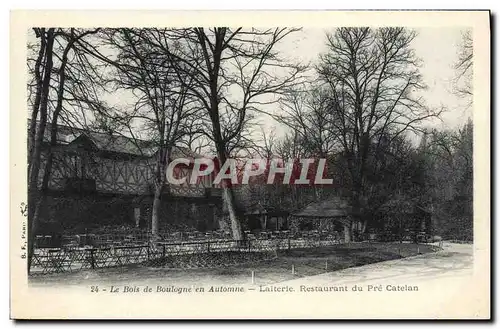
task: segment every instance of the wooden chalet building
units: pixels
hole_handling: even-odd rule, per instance
[[[329,234],[337,232],[346,235],[346,229],[353,221],[352,216],[352,210],[348,202],[345,198],[337,197],[331,197],[327,199],[319,202],[314,202],[310,204],[302,210],[291,215],[289,221],[289,225],[292,232],[307,231],[316,231]]]
[[[123,136],[94,132],[63,126],[58,127],[57,145],[53,150],[53,165],[49,182],[47,205],[42,214],[39,234],[44,234],[43,229],[56,226],[62,230],[76,233],[104,226],[120,226],[149,228],[151,224],[151,211],[153,200],[153,176],[156,158],[156,150],[153,143],[146,141],[136,141]],[[218,217],[222,204],[221,190],[212,187],[213,176],[206,176],[196,185],[165,186],[163,195],[160,222],[160,232],[184,231],[195,230],[202,231],[213,230],[219,228]],[[192,159],[202,156],[185,148],[175,147],[172,152],[171,160],[181,157]],[[50,126],[47,126],[44,143],[39,181],[41,185],[50,137]],[[186,176],[188,182],[192,171],[192,161],[190,166],[176,167],[178,177]]]

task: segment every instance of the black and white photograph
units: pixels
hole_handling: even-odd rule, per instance
[[[11,125],[12,164],[19,173],[16,196],[11,201],[11,257],[12,289],[19,289],[18,302],[36,295],[30,308],[14,307],[13,317],[28,318],[364,318],[489,318],[489,12],[471,12],[430,13],[427,27],[424,12],[415,13],[415,21],[402,19],[413,13],[356,13],[322,12],[324,24],[305,24],[307,13],[295,20],[269,14],[258,21],[259,13],[249,13],[246,21],[195,20],[197,16],[172,27],[139,20],[106,24],[98,19],[87,27],[64,21],[25,22],[18,67],[27,73],[15,79],[20,96],[15,126]],[[360,312],[360,300],[372,306]]]

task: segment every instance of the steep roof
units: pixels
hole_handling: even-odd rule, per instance
[[[157,148],[153,141],[149,141],[131,138],[124,136],[111,133],[95,132],[67,126],[59,125],[57,131],[57,143],[61,145],[68,145],[74,142],[84,136],[88,138],[95,146],[98,150],[116,153],[128,154],[138,156],[152,157],[156,152]],[[201,158],[203,156],[184,147],[174,146],[171,157],[173,159],[184,157],[193,158]],[[47,124],[44,135],[44,142],[50,142],[50,124]]]
[[[344,217],[348,216],[351,212],[351,208],[346,200],[342,198],[338,197],[332,197],[328,199],[318,202],[311,203],[307,207],[302,210],[298,212],[293,214],[293,216],[298,217],[312,217],[331,218]]]

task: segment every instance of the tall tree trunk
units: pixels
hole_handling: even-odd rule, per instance
[[[344,237],[345,243],[350,243],[352,240],[352,230],[353,222],[351,221],[349,221],[349,223],[344,225]]]
[[[359,203],[355,200],[355,196],[353,196],[352,204],[352,208],[351,219],[349,224],[344,226],[345,232],[345,242],[352,242],[354,237],[353,238],[354,232],[354,223],[358,224],[360,219],[359,215],[360,209]]]
[[[166,168],[168,165],[171,152],[171,147],[167,145],[160,146],[156,167],[156,171],[155,186],[151,222],[151,230],[152,238],[156,240],[159,238],[159,222],[161,210],[161,200],[166,181]],[[161,145],[165,142],[161,141]]]
[[[229,215],[232,233],[232,239],[239,241],[244,240],[244,237],[241,225],[236,213],[235,201],[234,196],[234,192],[232,188],[228,186],[223,186],[223,193]]]
[[[46,193],[39,193],[36,197],[36,202],[34,208],[33,220],[31,222],[29,226],[28,239],[28,258],[27,263],[28,275],[31,270],[32,260],[34,252],[34,248],[35,242],[34,240],[36,236],[35,234],[38,228],[38,223],[41,216],[42,209],[46,202]]]
[[[154,195],[152,210],[151,228],[151,232],[153,239],[157,239],[159,232],[159,219],[161,208],[161,195],[163,190],[163,186],[161,185],[155,184],[155,188]]]
[[[36,132],[36,126],[39,110],[41,98],[42,90],[42,76],[41,65],[44,58],[45,51],[46,45],[45,33],[45,29],[42,28],[40,36],[41,43],[37,59],[35,64],[34,71],[36,84],[35,97],[32,109],[30,125],[29,130],[29,139],[28,144],[29,148],[28,152],[28,156],[31,156],[33,148],[34,148]],[[28,165],[28,173],[30,169],[31,160]]]
[[[36,190],[31,200],[33,203],[36,199],[35,208],[32,217],[31,223],[29,223],[28,240],[28,274],[30,273],[32,261],[32,257],[34,253],[34,242],[39,221],[41,216],[41,212],[43,208],[46,204],[48,187],[50,179],[52,166],[53,162],[53,152],[52,148],[56,145],[57,124],[57,118],[55,123],[53,124],[51,130],[51,143],[50,147],[48,151],[48,155],[44,169],[44,174],[40,191]]]
[[[57,92],[57,103],[52,118],[52,122],[50,126],[50,143],[47,152],[47,158],[44,168],[44,172],[40,192],[35,194],[36,196],[36,203],[31,222],[29,226],[30,230],[28,234],[28,273],[30,272],[31,266],[31,262],[34,251],[34,241],[38,222],[41,214],[41,210],[46,203],[48,187],[51,175],[53,163],[53,153],[57,143],[58,119],[63,107],[63,101],[65,81],[66,80],[65,71],[68,59],[68,54],[72,46],[74,41],[70,41],[64,50],[59,71],[59,84]],[[46,122],[48,95],[42,94],[44,101],[41,105],[45,107],[41,112],[44,116]],[[54,37],[52,34],[50,43],[46,43],[51,47],[51,49],[46,51],[48,55],[52,56],[52,49]],[[41,140],[38,140],[38,135],[35,144],[41,153],[41,142],[43,142],[43,132]],[[38,166],[40,166],[40,152],[38,155]],[[50,57],[50,67],[52,67],[52,60]],[[49,62],[48,57],[46,62]],[[43,131],[46,130],[44,126]],[[50,79],[50,71],[49,74]]]
[[[37,229],[38,222],[39,216],[40,218],[41,209],[43,202],[41,194],[36,191],[32,191],[29,197],[29,206],[31,205],[32,210],[32,214],[28,218],[28,247],[27,270],[29,275],[31,269],[32,259],[34,252],[34,245],[35,233]]]
[[[361,208],[358,202],[357,204],[355,200],[352,209],[352,220],[353,220],[350,226],[351,236],[351,240],[354,240],[354,238],[358,237],[360,232],[359,228],[359,224],[361,221],[360,216],[360,212]]]
[[[363,188],[362,181],[362,174],[363,173],[359,172],[354,180],[353,192],[351,198],[352,212],[351,217],[352,215],[353,222],[351,225],[351,240],[353,239],[354,229],[354,224],[356,224],[356,232],[359,233],[358,224],[362,222],[363,218],[362,217],[362,210],[361,197]]]
[[[39,110],[40,120],[36,126],[36,132],[33,134],[34,138],[29,160],[28,183],[28,264],[27,262],[28,272],[30,271],[32,257],[34,249],[34,241],[37,224],[44,202],[43,191],[38,191],[39,179],[39,173],[41,165],[41,157],[44,137],[47,120],[47,111],[50,87],[51,73],[53,65],[52,54],[54,39],[54,29],[52,28],[47,31],[45,47],[45,59],[44,74],[41,91],[40,100],[40,106]],[[44,181],[49,179],[47,171],[44,175]],[[42,190],[44,183],[42,182]]]
[[[33,147],[33,151],[30,157],[29,176],[29,188],[36,189],[38,185],[41,156],[41,151],[47,120],[47,111],[50,87],[51,73],[53,65],[52,53],[54,40],[54,29],[49,29],[47,36],[44,75],[42,86],[40,105],[40,120],[36,128],[35,138]],[[32,206],[32,211],[35,209]]]
[[[367,220],[365,219],[363,219],[361,227],[361,231],[359,231],[363,234],[366,233],[367,225]]]
[[[236,208],[235,198],[233,189],[229,182],[225,181],[222,181],[223,191],[223,197],[228,213],[230,221],[232,234],[232,238],[235,240],[240,241],[245,239],[240,221],[237,215]],[[217,143],[218,147],[218,152],[220,164],[221,169],[226,161],[227,157],[224,151],[224,147]]]

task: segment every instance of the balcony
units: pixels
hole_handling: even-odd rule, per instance
[[[96,182],[94,179],[88,178],[83,178],[71,177],[73,178],[68,178],[66,179],[65,190],[69,192],[80,193],[92,193],[96,191]]]

